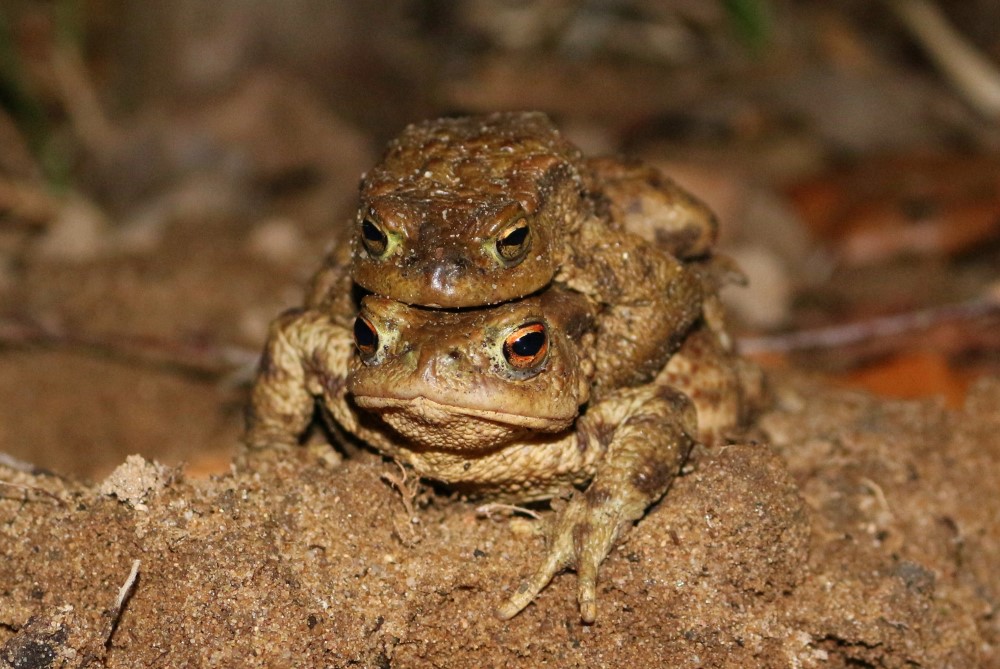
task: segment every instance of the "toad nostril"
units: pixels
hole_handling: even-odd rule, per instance
[[[456,281],[460,274],[452,265],[445,263],[439,263],[430,273],[430,284],[437,290],[446,292],[450,292],[454,290]]]
[[[472,265],[471,261],[463,255],[456,253],[446,253],[440,254],[436,253],[426,257],[423,263],[424,270],[423,274],[429,278],[429,284],[434,290],[449,294],[453,293],[458,290],[458,286]]]
[[[464,355],[457,347],[446,351],[439,351],[425,354],[420,363],[422,370],[421,374],[424,379],[438,384],[442,378],[452,378],[456,371],[461,367]]]

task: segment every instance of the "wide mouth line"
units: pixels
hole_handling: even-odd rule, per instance
[[[357,405],[367,409],[402,407],[417,404],[427,405],[444,413],[450,413],[480,418],[494,422],[524,425],[531,423],[546,425],[555,422],[562,422],[566,419],[557,417],[517,414],[500,410],[477,408],[439,402],[424,396],[418,396],[410,398],[355,395],[354,400]]]
[[[416,312],[456,314],[479,313],[487,313],[500,307],[538,297],[553,286],[554,279],[550,279],[545,284],[533,291],[507,298],[486,303],[481,302],[474,304],[462,306],[443,306],[427,304],[421,304],[405,299],[394,298]],[[365,296],[377,293],[362,288],[363,294],[359,296],[358,303]]]

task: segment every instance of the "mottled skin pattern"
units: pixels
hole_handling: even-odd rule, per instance
[[[304,308],[286,313],[273,324],[252,396],[246,440],[251,447],[294,445],[309,423],[317,398],[328,421],[427,476],[460,490],[519,501],[545,500],[573,486],[582,488],[556,516],[543,564],[497,612],[506,619],[523,609],[559,570],[572,566],[578,573],[581,618],[594,621],[597,569],[622,533],[664,494],[695,440],[711,441],[739,423],[745,411],[743,376],[731,353],[715,291],[731,274],[712,253],[717,221],[704,206],[652,168],[608,159],[584,160],[543,115],[523,113],[431,121],[407,128],[362,182],[361,205],[349,244],[338,245],[313,281]],[[527,367],[512,365],[508,341],[525,327],[545,330],[547,349]],[[361,299],[351,276],[373,294]],[[355,350],[356,317],[363,332]]]
[[[497,612],[506,619],[523,609],[559,570],[572,566],[578,573],[578,601],[583,621],[595,620],[597,569],[622,533],[665,493],[695,440],[709,441],[738,424],[744,410],[738,368],[712,328],[698,323],[652,382],[632,387],[614,386],[604,378],[615,370],[595,363],[606,353],[599,348],[594,304],[577,293],[555,287],[535,296],[497,306],[453,311],[420,309],[373,295],[363,298],[359,316],[378,336],[366,354],[356,352],[352,331],[355,309],[348,297],[327,300],[316,307],[290,311],[273,323],[252,395],[246,440],[251,447],[293,446],[312,418],[316,398],[336,426],[415,469],[419,475],[443,481],[456,489],[518,501],[547,500],[573,485],[584,486],[555,517],[542,565]],[[505,362],[502,341],[521,325],[543,323],[547,338],[547,352],[538,367],[515,369]],[[351,281],[345,268],[331,264],[323,278],[330,295],[350,296]]]
[[[583,184],[577,168],[583,161],[578,149],[563,139],[543,114],[529,113],[439,119],[411,125],[389,145],[380,162],[363,177],[351,275],[366,289],[412,304],[445,307],[481,306],[523,297],[546,286],[566,257],[566,239],[580,228],[589,214],[582,199]],[[496,254],[495,238],[521,219],[528,223],[527,252],[511,263]],[[380,227],[391,241],[382,255],[373,254],[366,245],[362,226],[366,220]]]
[[[538,113],[503,113],[483,116],[433,120],[412,125],[390,143],[380,162],[362,180],[360,206],[352,239],[352,274],[356,282],[372,292],[410,304],[449,308],[482,306],[517,299],[539,291],[554,282],[584,294],[597,305],[598,337],[607,353],[597,364],[608,366],[602,382],[614,386],[648,383],[676,348],[681,336],[700,314],[701,287],[677,260],[704,256],[716,238],[717,224],[709,209],[653,168],[611,159],[584,159],[578,149],[564,139],[545,115]],[[314,295],[310,302],[323,301],[324,295]]]
[[[584,173],[586,190],[600,218],[609,219],[616,228],[624,229],[654,243],[677,258],[688,259],[703,257],[712,252],[718,232],[718,225],[715,215],[706,205],[679,186],[655,167],[636,161],[604,157],[587,159]]]

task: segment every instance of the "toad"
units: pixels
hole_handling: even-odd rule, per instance
[[[744,408],[738,368],[712,329],[700,323],[683,338],[678,350],[649,383],[623,387],[607,380],[616,369],[599,365],[597,310],[591,299],[557,285],[533,296],[493,306],[458,310],[421,309],[377,295],[364,296],[359,313],[353,303],[350,274],[344,266],[326,274],[329,299],[320,306],[289,311],[273,323],[252,394],[245,439],[250,447],[294,445],[313,417],[316,399],[335,428],[345,431],[428,477],[465,492],[522,501],[549,499],[574,485],[580,488],[554,519],[543,563],[497,611],[501,618],[511,618],[531,602],[557,572],[570,566],[577,571],[579,609],[584,622],[595,620],[598,567],[619,538],[666,491],[696,439],[710,441],[739,422]]]
[[[492,305],[533,294],[554,282],[587,296],[598,306],[598,337],[607,353],[596,364],[608,367],[601,378],[613,385],[635,385],[649,381],[663,365],[700,311],[701,290],[691,273],[683,271],[679,261],[709,254],[718,228],[711,211],[654,168],[607,158],[586,160],[544,114],[519,112],[433,120],[411,125],[389,145],[380,162],[363,178],[359,209],[352,236],[352,277],[365,289],[409,304],[448,308]],[[309,301],[314,304],[326,299],[320,290]]]
[[[477,116],[437,119],[410,125],[389,145],[379,163],[363,177],[353,242],[352,276],[365,289],[411,304],[442,307],[480,306],[514,299],[536,292],[556,278],[573,289],[577,275],[598,272],[604,265],[580,266],[572,262],[575,255],[613,254],[622,235],[639,233],[676,257],[687,259],[710,252],[717,233],[717,220],[708,208],[653,167],[606,158],[586,160],[542,112],[511,112]],[[636,302],[645,288],[632,287],[618,299]],[[588,228],[595,228],[590,239],[575,239]]]

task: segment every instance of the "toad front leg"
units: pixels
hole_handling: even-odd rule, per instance
[[[313,417],[316,397],[321,397],[333,417],[349,431],[356,426],[356,416],[345,400],[346,378],[354,347],[352,333],[325,313],[312,309],[294,309],[286,312],[272,323],[254,384],[247,414],[244,442],[251,448],[295,445]]]
[[[668,386],[652,384],[616,392],[591,409],[578,423],[578,435],[587,441],[587,448],[606,448],[606,453],[586,493],[575,495],[556,519],[549,536],[547,554],[541,566],[496,613],[504,620],[519,613],[563,568],[574,567],[578,577],[578,600],[582,621],[592,623],[596,617],[596,585],[599,566],[625,530],[643,515],[647,507],[663,496],[694,443],[697,425],[694,406],[685,395]]]

